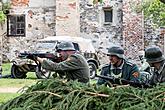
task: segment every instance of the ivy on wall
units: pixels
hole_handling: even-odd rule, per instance
[[[10,3],[6,2],[7,3],[3,3],[1,1],[2,6],[2,9],[0,11],[0,23],[1,23],[6,20],[6,14],[10,13],[9,12],[10,7]]]
[[[3,12],[4,11],[0,11],[0,22],[1,24],[4,20],[5,22],[6,16]]]
[[[93,0],[93,4],[102,3],[104,1],[102,0]]]

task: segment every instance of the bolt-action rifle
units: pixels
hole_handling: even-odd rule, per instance
[[[106,80],[112,83],[113,84],[125,85],[129,84],[130,86],[142,88],[151,88],[155,85],[145,84],[147,83],[142,83],[138,82],[140,83],[136,82],[127,80],[119,78],[109,77],[110,76],[97,75],[96,73],[96,77]]]
[[[21,53],[17,56],[21,58],[26,58],[36,61],[37,56],[38,57],[45,58],[52,60],[54,62],[58,62],[56,63],[61,62],[61,58],[58,54],[57,52],[56,54],[50,53],[35,53],[23,52],[25,53]]]

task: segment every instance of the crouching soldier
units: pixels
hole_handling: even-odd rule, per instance
[[[153,46],[146,48],[145,52],[145,56],[146,60],[149,64],[152,69],[152,74],[153,74],[150,80],[149,79],[149,84],[153,85],[159,83],[165,82],[165,58],[161,50],[158,46]]]
[[[99,73],[103,76],[109,76],[111,77],[124,79],[129,81],[138,82],[139,82],[139,74],[140,76],[139,70],[137,65],[131,62],[126,60],[124,57],[124,51],[122,47],[118,46],[113,46],[108,49],[107,57],[108,55],[109,57],[109,64],[108,64],[103,67],[102,66],[101,73]],[[108,81],[103,79],[104,78],[99,78],[97,82],[98,85],[104,84]]]

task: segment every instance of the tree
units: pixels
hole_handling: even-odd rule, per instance
[[[164,9],[165,5],[165,0],[143,0],[142,7],[142,9],[144,12],[145,19],[152,19],[153,23],[157,25],[157,27],[164,27],[165,25],[165,7]]]
[[[163,3],[165,3],[165,0],[159,0]]]

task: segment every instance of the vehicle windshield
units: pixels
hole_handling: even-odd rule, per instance
[[[36,46],[36,47],[39,51],[41,48],[41,50],[45,49],[49,50],[50,49],[55,49],[55,47],[57,43],[58,42],[46,41],[39,41]]]

